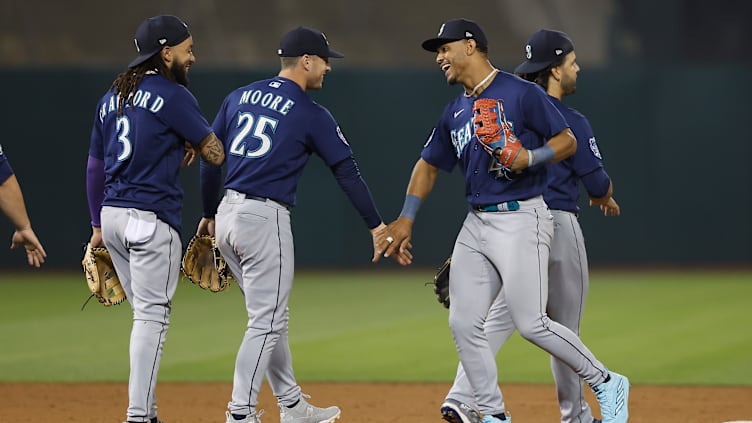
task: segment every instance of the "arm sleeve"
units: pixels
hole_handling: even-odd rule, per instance
[[[351,156],[343,160],[330,167],[338,183],[360,214],[369,229],[376,227],[383,221],[377,209],[369,189],[361,175],[357,164],[354,158]]]
[[[13,170],[9,162],[3,153],[0,146],[0,184],[4,183],[10,176],[14,174]]]
[[[609,176],[603,167],[599,167],[593,171],[581,177],[582,182],[589,195],[594,198],[599,198],[605,196],[608,192],[611,181]]]
[[[200,180],[203,217],[208,218],[213,218],[216,214],[219,202],[219,193],[221,189],[222,177],[222,170],[221,166],[215,166],[202,160],[200,162]]]
[[[104,161],[93,157],[89,155],[87,166],[87,176],[86,181],[88,202],[92,227],[101,227],[101,222],[100,217],[102,205],[104,198],[105,175],[104,168]]]
[[[219,195],[222,188],[222,167],[213,165],[206,162],[202,159],[200,162],[200,183],[203,217],[208,218],[214,218],[220,201]],[[225,144],[225,139],[227,134],[225,118],[229,95],[223,102],[213,122],[212,128],[214,133],[223,144],[226,152],[228,148]]]

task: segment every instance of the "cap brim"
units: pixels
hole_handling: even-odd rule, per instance
[[[159,52],[159,50],[155,52],[143,53],[139,54],[136,58],[131,61],[128,66],[130,68],[137,66],[148,60],[152,57]]]
[[[435,52],[443,45],[447,43],[457,41],[461,39],[439,38],[433,38],[425,41],[421,44],[422,48],[430,52]]]
[[[516,67],[514,72],[518,74],[531,74],[536,73],[546,68],[551,63],[543,62],[534,62],[526,61]]]
[[[344,54],[341,53],[337,51],[330,49],[329,48],[329,53],[327,57],[332,58],[344,58]]]

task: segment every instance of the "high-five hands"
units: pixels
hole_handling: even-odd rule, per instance
[[[378,262],[382,256],[386,258],[393,257],[401,266],[406,266],[412,263],[413,256],[410,250],[412,246],[411,242],[412,220],[404,217],[401,217],[396,220],[387,226],[384,224],[382,229],[377,228],[373,231],[380,231],[374,234],[374,253],[373,262]]]

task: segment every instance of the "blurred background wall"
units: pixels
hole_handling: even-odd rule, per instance
[[[489,36],[491,62],[508,71],[523,60],[525,39],[542,26],[566,31],[574,40],[581,69],[576,94],[564,100],[590,118],[623,212],[620,218],[605,218],[582,202],[581,220],[592,266],[689,265],[748,266],[752,263],[752,149],[748,126],[752,114],[749,66],[752,62],[752,3],[743,1],[649,0],[411,1],[381,0],[276,1],[186,0],[111,2],[80,0],[61,2],[5,0],[0,5],[0,76],[2,145],[20,181],[34,227],[49,253],[48,268],[78,269],[82,246],[90,232],[85,186],[85,167],[94,106],[116,75],[134,55],[133,32],[146,16],[175,13],[188,23],[194,37],[197,62],[191,71],[191,88],[210,122],[226,93],[240,85],[277,74],[276,48],[281,35],[299,24],[323,29],[335,49],[345,52],[346,59],[332,60],[333,70],[326,78],[324,90],[310,94],[333,113],[348,139],[385,220],[390,222],[399,212],[413,164],[444,105],[461,90],[447,85],[431,54],[420,49],[420,41],[435,36],[442,21],[458,16],[478,21]],[[327,169],[314,156],[305,171],[293,217],[298,267],[353,267],[370,265],[370,235]],[[435,190],[419,212],[414,231],[416,266],[436,267],[449,254],[465,213],[462,176],[457,172],[441,175]],[[198,170],[196,165],[182,173],[186,194],[183,239],[187,240],[199,218]],[[25,265],[22,252],[0,253],[0,268],[19,268]],[[5,218],[0,234],[8,243],[13,229]]]

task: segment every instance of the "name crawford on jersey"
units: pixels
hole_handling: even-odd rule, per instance
[[[125,107],[137,107],[149,110],[153,113],[157,113],[164,105],[165,101],[160,95],[153,96],[151,92],[143,90],[137,90],[132,97],[131,102],[126,103]],[[120,97],[119,95],[111,95],[108,100],[102,103],[99,113],[99,118],[100,122],[103,122],[105,116],[109,113],[115,112],[117,110]]]

